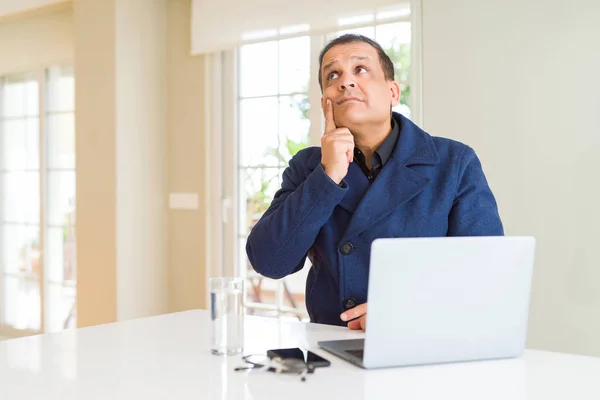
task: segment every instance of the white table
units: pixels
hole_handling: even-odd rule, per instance
[[[270,348],[303,346],[331,360],[332,366],[318,369],[303,383],[295,376],[278,375],[267,372],[234,372],[233,367],[242,365],[240,357],[213,356],[209,351],[210,321],[207,311],[185,312],[33,337],[0,342],[0,399],[87,399],[254,399],[404,399],[541,399],[600,399],[600,359],[595,358],[535,351],[527,351],[524,357],[519,359],[365,371],[319,349],[315,343],[320,340],[358,338],[364,334],[339,327],[255,317],[246,317],[246,352],[260,352]]]

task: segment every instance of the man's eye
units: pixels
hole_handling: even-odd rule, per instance
[[[336,72],[332,72],[328,74],[328,80],[334,79],[338,77],[338,73]]]
[[[356,70],[357,73],[363,73],[367,72],[367,69],[363,67],[357,67]]]

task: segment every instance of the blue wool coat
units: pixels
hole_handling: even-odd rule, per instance
[[[250,232],[246,248],[251,265],[260,274],[275,279],[282,278],[301,269],[308,255],[312,265],[306,284],[306,304],[312,322],[343,325],[339,315],[353,302],[359,304],[367,301],[370,252],[371,243],[377,238],[402,237],[485,236],[503,235],[503,228],[495,199],[489,187],[479,160],[472,148],[456,141],[431,136],[400,114],[393,113],[393,117],[400,125],[400,135],[393,153],[374,181],[370,184],[364,173],[356,163],[351,163],[347,175],[339,186],[325,174],[321,164],[321,151],[319,147],[311,147],[298,152],[291,160],[283,175],[282,185],[269,208]]]

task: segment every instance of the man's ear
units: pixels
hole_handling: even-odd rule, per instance
[[[398,105],[401,95],[401,90],[399,85],[396,81],[392,81],[389,83],[389,87],[391,95],[390,102],[391,107]]]

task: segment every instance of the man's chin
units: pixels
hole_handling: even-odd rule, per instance
[[[373,118],[360,112],[354,112],[350,111],[345,115],[338,119],[340,119],[343,125],[341,125],[349,128],[352,126],[358,126],[371,123],[373,120]]]

